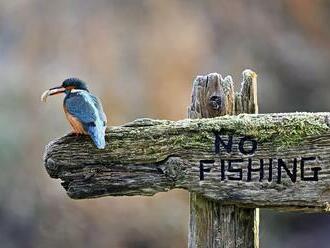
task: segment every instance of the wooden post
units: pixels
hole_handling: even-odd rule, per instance
[[[259,243],[259,209],[255,208],[243,208],[232,205],[225,205],[220,201],[214,201],[196,193],[190,193],[190,217],[189,248],[202,248],[206,247],[211,248],[220,247],[229,248],[233,247],[252,248],[257,248]],[[198,76],[193,83],[192,102],[188,110],[188,118],[211,118],[224,115],[232,115],[242,113],[258,113],[257,94],[257,84],[256,80],[257,76],[252,70],[245,70],[243,73],[243,80],[240,93],[235,94],[232,78],[228,76],[223,79],[220,74],[214,73],[204,76]]]

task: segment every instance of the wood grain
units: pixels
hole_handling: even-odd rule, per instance
[[[105,150],[99,150],[95,148],[89,137],[77,137],[70,135],[54,140],[46,148],[44,160],[47,171],[52,178],[60,178],[69,196],[76,199],[98,197],[110,195],[116,196],[129,195],[150,195],[175,188],[181,188],[200,193],[209,198],[216,200],[220,200],[225,204],[235,204],[252,207],[289,208],[307,209],[318,211],[324,211],[329,209],[330,191],[330,152],[329,113],[294,113],[290,114],[268,114],[227,116],[209,119],[183,120],[177,122],[146,119],[141,119],[123,126],[109,128],[106,137],[107,145]],[[273,167],[273,181],[253,179],[251,182],[247,182],[245,173],[242,181],[221,180],[217,163],[222,159],[252,158],[257,167],[259,159],[281,158],[288,162],[289,168],[294,157],[301,161],[301,157],[317,157],[314,166],[322,167],[318,181],[302,181],[300,177],[300,170],[297,170],[297,180],[294,184],[287,175],[283,174],[281,184],[277,182],[277,168],[276,162]],[[222,150],[221,155],[215,153],[215,130],[225,139],[229,135],[233,135],[233,149],[231,153],[227,153]],[[240,138],[246,136],[256,139],[258,143],[258,148],[254,155],[244,155],[239,152],[238,145]],[[216,164],[206,176],[204,181],[200,181],[200,162],[204,159],[216,160]],[[311,165],[306,165],[306,176],[312,176]],[[245,172],[247,164],[243,165]]]

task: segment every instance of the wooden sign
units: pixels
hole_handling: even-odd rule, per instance
[[[200,194],[210,199],[221,200],[223,204],[234,204],[250,207],[258,207],[299,209],[313,211],[328,211],[330,199],[330,150],[329,113],[289,113],[287,114],[248,114],[233,116],[226,116],[209,119],[190,119],[178,121],[166,121],[146,119],[140,119],[125,125],[108,129],[106,139],[108,144],[105,150],[96,150],[87,137],[77,137],[69,135],[54,141],[47,146],[44,158],[46,169],[51,177],[60,179],[69,196],[76,199],[99,197],[109,195],[115,196],[132,195],[150,195],[176,188],[186,189]]]

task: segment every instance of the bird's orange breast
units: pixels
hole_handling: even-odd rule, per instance
[[[75,117],[69,113],[65,107],[64,106],[64,110],[66,117],[68,120],[70,124],[73,129],[74,133],[81,134],[87,134],[83,127],[82,123]]]

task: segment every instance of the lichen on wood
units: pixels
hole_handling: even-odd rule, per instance
[[[227,117],[221,118],[222,122],[216,124],[215,128],[219,128],[220,125],[223,129],[236,135],[242,135],[254,137],[261,142],[272,142],[276,146],[281,149],[294,145],[299,145],[306,137],[311,136],[321,135],[329,130],[329,125],[325,118],[329,118],[326,116],[321,116],[310,113],[293,113],[289,114],[286,114],[279,124],[272,114],[260,115],[256,119],[254,115],[239,115],[234,118],[230,117],[230,122],[226,122]],[[275,114],[278,116],[284,115],[285,114]]]

